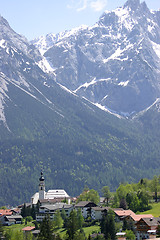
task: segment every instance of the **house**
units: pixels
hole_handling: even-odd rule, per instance
[[[13,215],[19,215],[21,212],[21,208],[17,208],[19,207],[11,209]]]
[[[34,229],[35,231],[35,226],[28,226],[22,229],[23,233],[26,237],[25,239],[27,239],[27,235],[31,233],[33,233]]]
[[[7,209],[3,210],[5,209],[0,209],[0,221],[4,226],[5,222],[5,217],[7,216],[11,216],[12,215],[12,211],[9,209]]]
[[[57,210],[59,210],[61,212],[63,208],[65,210],[66,214],[67,218],[68,217],[73,208],[73,205],[71,205],[64,203],[57,203],[53,205],[44,205],[40,206],[39,211],[36,215],[36,220],[37,222],[41,222],[46,215],[49,214],[51,219],[53,220],[54,219],[54,215]]]
[[[36,192],[31,198],[31,203],[35,205],[39,202],[37,201],[42,201],[44,200],[49,201],[55,199],[67,200],[70,201],[70,196],[64,191],[66,190],[61,189],[49,190],[47,193],[45,190],[45,180],[43,174],[43,172],[41,172],[41,175],[39,179],[39,192]]]
[[[58,198],[55,197],[54,199],[45,199],[39,200],[40,206],[47,205],[55,205],[53,204],[64,202],[65,199],[66,203],[67,201],[69,205],[70,203],[70,199]]]
[[[83,217],[86,218],[89,216],[91,216],[91,209],[92,207],[96,207],[97,205],[95,203],[88,201],[81,201],[74,206],[77,211],[80,207]]]
[[[119,209],[113,209],[113,210],[115,214],[115,220],[116,222],[123,221],[124,217],[131,216],[135,216],[136,214],[131,210],[125,210],[121,208]]]
[[[125,217],[126,220],[132,220],[134,224],[140,220],[142,218],[153,218],[153,215],[149,214],[137,214],[139,215],[135,214],[132,214]]]
[[[106,210],[106,212],[111,208],[106,207],[102,207],[96,206],[98,207],[91,207],[91,218],[95,220],[95,219],[98,220],[102,219],[103,214]]]
[[[20,215],[13,215],[9,216],[5,216],[4,219],[4,225],[9,226],[13,224],[21,224],[22,220],[23,217]]]
[[[150,214],[141,214],[135,215],[137,214],[133,214],[129,215],[125,217],[124,216],[124,220],[126,220],[131,226],[131,223],[133,227],[133,231],[136,232],[136,225],[135,224],[142,218],[152,218],[154,217]]]
[[[135,225],[136,225],[136,237],[138,240],[143,238],[144,239],[148,239],[151,234],[152,231],[152,233],[155,232],[157,229],[158,225],[160,225],[160,218],[157,218],[154,217],[150,218],[142,218],[138,221],[137,222]],[[150,231],[151,229],[151,232]]]
[[[124,232],[120,232],[116,233],[117,240],[126,240],[126,233]]]
[[[24,233],[33,231],[34,229],[35,231],[35,226],[28,226],[22,229],[22,230]]]

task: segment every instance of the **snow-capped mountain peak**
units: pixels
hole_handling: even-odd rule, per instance
[[[160,95],[159,78],[160,60],[159,56],[160,38],[160,15],[159,11],[150,11],[145,2],[140,3],[140,0],[128,0],[123,6],[111,11],[105,11],[97,22],[92,26],[78,29],[66,32],[51,43],[53,44],[44,54],[45,58],[48,60],[54,70],[55,80],[59,83],[95,104],[99,104],[115,112],[122,113],[127,116],[132,113],[140,111],[151,105]]]
[[[83,30],[88,28],[88,26],[86,25],[81,25],[80,27],[72,28],[74,29],[64,31],[57,34],[52,33],[48,34],[45,36],[40,36],[40,37],[33,40],[30,42],[33,44],[38,48],[42,55],[44,55],[44,53],[56,43],[57,43],[61,41],[66,38],[73,36],[75,36],[79,31],[83,31]]]

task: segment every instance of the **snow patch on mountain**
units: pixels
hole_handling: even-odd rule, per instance
[[[151,41],[153,49],[158,57],[160,58],[160,44],[156,44],[155,42]]]
[[[132,30],[135,25],[136,23],[137,25],[137,21],[130,17],[130,13],[128,13],[132,10],[131,9],[127,7],[126,8],[120,7],[122,8],[117,8],[117,9],[113,11],[119,18],[118,22],[121,27],[121,29],[123,25],[128,31],[132,31]]]
[[[120,46],[117,50],[116,48],[116,50],[111,56],[106,59],[103,59],[103,62],[106,63],[110,60],[115,60],[124,61],[128,60],[128,56],[127,56],[123,58],[120,57],[124,55],[121,55],[130,48],[133,48],[133,44],[129,44],[123,49],[122,50]]]
[[[78,33],[80,32],[78,31],[82,31],[87,29],[89,27],[86,25],[82,25],[78,27],[77,27],[65,32],[66,33],[61,36],[60,34],[58,40],[59,41],[65,38],[68,38],[73,35],[74,36]]]
[[[52,73],[56,76],[55,72],[53,71],[55,70],[51,65],[49,61],[44,57],[36,64],[45,72],[48,73]]]
[[[7,86],[8,84],[5,79],[5,74],[1,72],[0,73],[0,121],[2,121],[4,125],[8,130],[9,131],[11,130],[8,127],[6,120],[4,107],[5,105],[5,100],[8,99],[9,99],[9,98],[6,92],[8,92],[8,88]]]
[[[0,42],[0,46],[1,48],[5,48],[6,47],[5,44],[6,41],[3,39],[1,39]]]
[[[129,81],[130,80],[123,82],[121,82],[117,85],[125,87],[128,85]]]
[[[75,90],[73,92],[75,93],[79,91],[79,90],[83,88],[87,89],[88,87],[96,84],[100,82],[105,82],[111,80],[111,78],[103,79],[97,79],[95,78],[89,82],[87,82],[81,85]]]
[[[71,94],[77,97],[77,95],[73,92],[64,86],[59,83],[58,84],[59,86],[66,91]]]
[[[124,118],[122,116],[115,112],[114,112],[108,108],[107,108],[104,106],[98,103],[91,103],[93,104],[102,110],[111,114],[121,119]]]
[[[6,50],[6,52],[9,56],[9,48],[7,46],[7,42],[3,39],[1,40],[0,41],[0,47]]]
[[[95,77],[91,82],[88,83],[88,82],[85,83],[80,86],[75,90],[72,92],[76,92],[75,93],[82,88],[87,88],[91,85],[95,84],[97,82]]]

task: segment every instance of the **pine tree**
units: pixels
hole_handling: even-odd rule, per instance
[[[54,238],[52,234],[53,233],[52,224],[50,218],[51,217],[47,214],[43,220],[40,226],[40,232],[38,238],[38,240],[53,240]]]
[[[65,221],[67,217],[66,213],[64,209],[65,208],[62,208],[61,215],[62,219]]]
[[[62,227],[63,225],[63,219],[62,218],[59,210],[57,210],[54,216],[53,224],[55,228],[59,228],[58,229]]]
[[[103,215],[101,222],[101,231],[104,235],[105,239],[108,239],[106,240],[110,239],[115,240],[116,238],[116,230],[115,226],[114,215],[112,211],[107,211],[109,212],[105,215]]]
[[[27,215],[27,210],[25,202],[21,210],[21,214],[24,219]]]
[[[77,214],[76,210],[72,210],[69,217],[67,221],[67,227],[66,225],[67,234],[68,238],[66,238],[71,240],[75,238],[74,237],[78,229],[78,225]]]
[[[112,240],[116,239],[116,231],[115,222],[113,214],[110,214],[109,217],[109,225],[110,229],[109,233]]]
[[[0,220],[0,240],[3,235],[4,229],[2,224]]]
[[[119,207],[124,209],[125,210],[128,208],[127,203],[125,198],[122,198],[120,202],[120,206]]]
[[[82,228],[84,221],[84,216],[83,218],[82,214],[80,207],[77,212],[77,216],[78,226],[79,229],[83,229]]]
[[[32,205],[31,211],[31,215],[34,221],[35,219],[36,221],[36,211],[34,205]]]

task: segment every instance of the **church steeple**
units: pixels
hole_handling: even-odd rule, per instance
[[[43,174],[42,170],[41,172],[41,178],[40,176],[39,181],[44,181],[45,180]]]
[[[39,200],[41,200],[45,199],[45,181],[42,170],[41,173],[41,175],[39,179],[40,183],[39,181]]]

